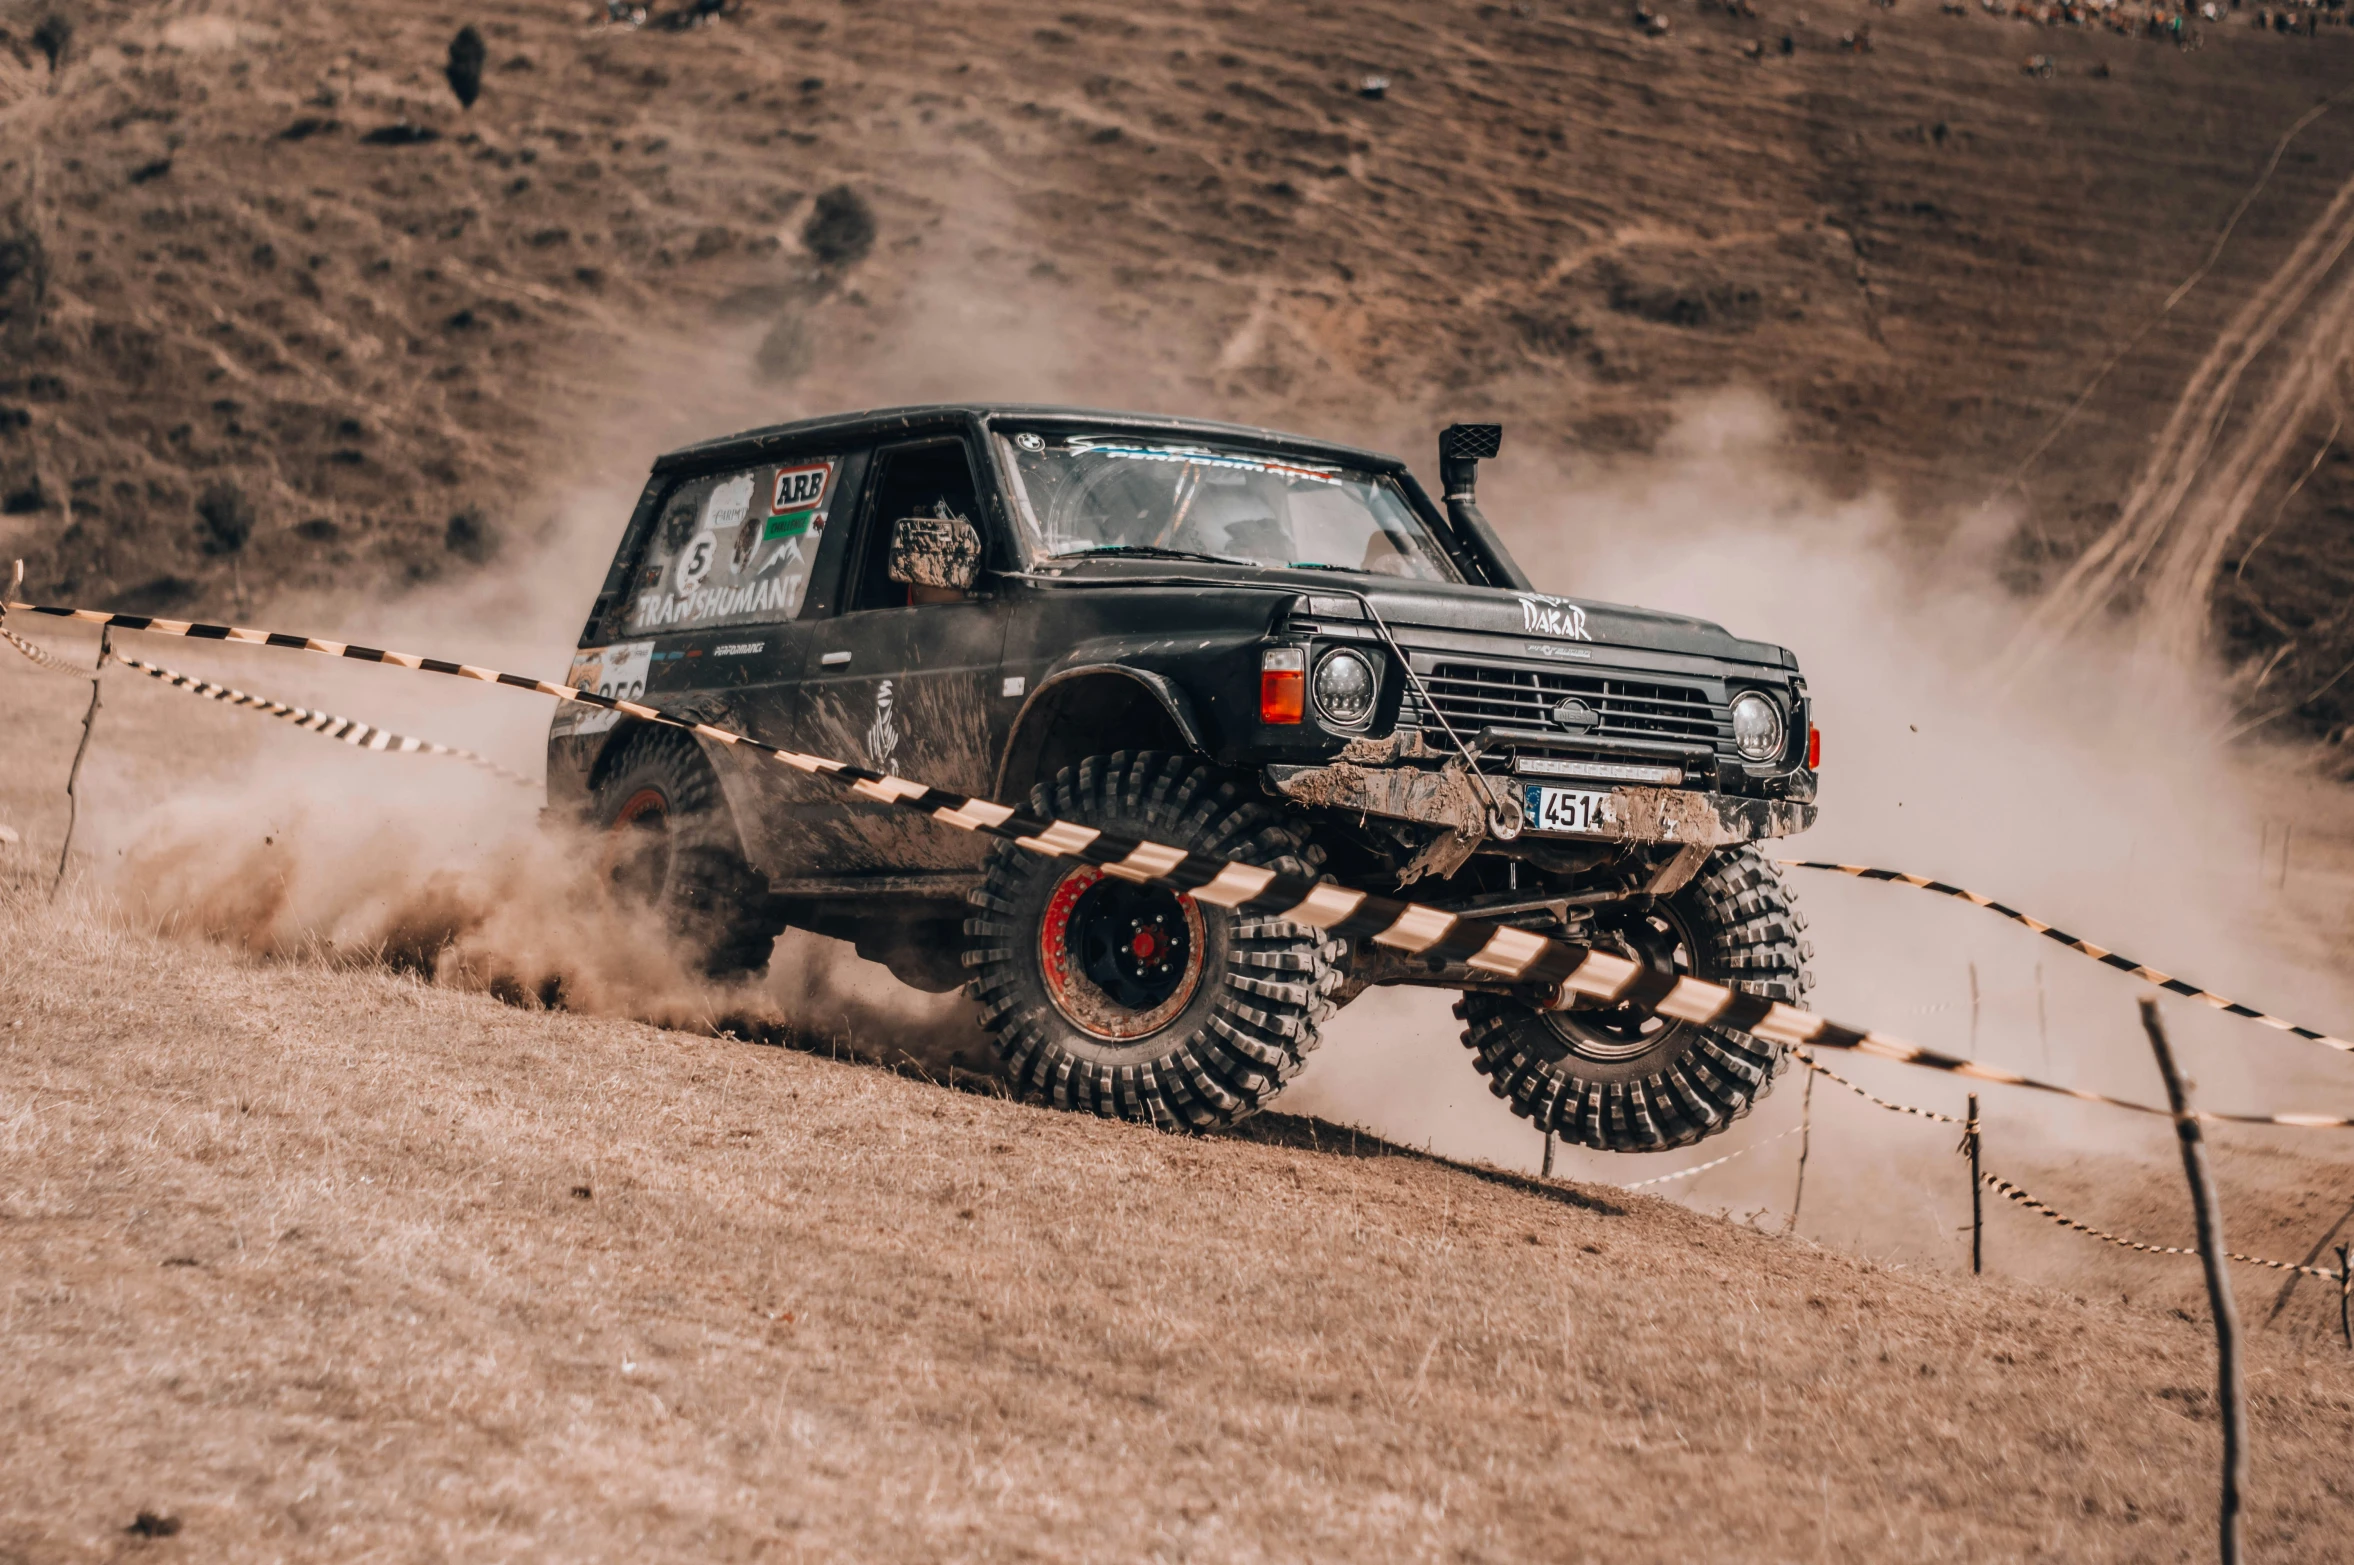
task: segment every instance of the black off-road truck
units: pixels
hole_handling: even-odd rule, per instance
[[[1434,502],[1400,460],[1300,436],[1200,421],[1038,407],[934,406],[809,420],[691,446],[658,459],[588,621],[571,681],[806,751],[1077,821],[1524,925],[1798,1003],[1809,983],[1802,918],[1755,843],[1811,824],[1818,758],[1805,687],[1791,653],[1691,619],[1536,591],[1474,502],[1476,462],[1498,452],[1497,426],[1452,426],[1441,438],[1443,500]],[[1728,1126],[1773,1077],[1778,1051],[1752,1036],[1607,1006],[1547,1012],[1481,974],[1226,911],[943,827],[673,730],[566,707],[550,732],[549,793],[609,834],[615,884],[650,901],[713,976],[758,971],[787,925],[841,938],[921,990],[968,989],[1017,1089],[1066,1107],[1171,1124],[1219,1124],[1261,1107],[1296,1070],[1331,1012],[1374,985],[1452,988],[1477,1066],[1521,1114],[1586,1146],[1633,1151],[1684,1145]]]

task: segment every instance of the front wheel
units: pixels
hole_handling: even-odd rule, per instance
[[[1309,926],[1237,914],[1169,890],[1107,876],[1099,869],[1001,843],[994,848],[965,926],[968,987],[1016,1092],[1056,1106],[1157,1125],[1204,1128],[1233,1122],[1257,1110],[1296,1072],[1329,1011],[1346,945]],[[1313,876],[1315,855],[1297,830],[1213,769],[1186,756],[1148,752],[1089,758],[1032,793],[1036,813],[1302,876]]]
[[[1455,1006],[1477,1068],[1519,1115],[1571,1142],[1606,1151],[1640,1152],[1686,1146],[1729,1127],[1763,1094],[1783,1062],[1780,1047],[1735,1029],[1678,1021],[1624,1006],[1542,1012],[1507,997],[1473,993]],[[1661,971],[1693,975],[1797,1006],[1811,984],[1803,922],[1777,870],[1749,847],[1716,851],[1682,891],[1600,922],[1594,943]]]

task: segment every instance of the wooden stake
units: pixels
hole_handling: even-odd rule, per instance
[[[1983,1266],[1983,1183],[1981,1177],[1981,1138],[1978,1097],[1975,1093],[1968,1095],[1965,1136],[1971,1182],[1972,1232],[1971,1257],[1973,1275],[1981,1275]]]
[[[111,627],[102,629],[100,649],[93,673],[91,700],[85,715],[83,731],[71,767],[66,791],[69,799],[69,817],[59,863],[50,894],[52,902],[62,885],[69,863],[73,838],[78,821],[78,781],[101,702],[102,674],[111,654]]]
[[[2039,1046],[2044,1075],[2048,1080],[2051,1074],[2046,1001],[2043,967],[2040,961],[2035,966]]]
[[[1968,1158],[1971,1184],[1971,1258],[1973,1276],[1982,1275],[1983,1251],[1983,1216],[1980,1137],[1977,1095],[1969,1094],[1964,1139]],[[1973,1057],[1977,1055],[1980,1008],[1980,993],[1976,966],[1974,960],[1968,966],[1970,1001],[1969,1052]]]
[[[2241,1556],[2242,1502],[2246,1463],[2244,1382],[2238,1354],[2238,1322],[2225,1262],[2218,1193],[2208,1162],[2201,1127],[2189,1104],[2189,1084],[2180,1076],[2158,1017],[2155,1001],[2140,1001],[2141,1018],[2164,1083],[2175,1122],[2194,1211],[2198,1246],[2203,1262],[2218,1346],[2218,1399],[2222,1422],[2223,1464],[2219,1513],[2219,1558],[2226,1565],[2236,1565]]]
[[[1798,1220],[1803,1197],[1804,1182],[1811,1141],[1811,1091],[1815,1073],[1811,1069],[1806,1072],[1802,1101],[1801,1147],[1798,1159],[1792,1208],[1783,1231],[1785,1238],[1793,1233]]]
[[[2341,1333],[2350,1349],[2354,1349],[2354,1320],[2349,1319],[2349,1305],[2354,1302],[2354,1246],[2342,1244],[2335,1247],[2340,1263],[2340,1313]]]
[[[1542,1158],[1541,1177],[1552,1178],[1554,1161],[1555,1133],[1549,1128],[1545,1133]]]

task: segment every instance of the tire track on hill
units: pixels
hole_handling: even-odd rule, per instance
[[[2193,654],[2204,642],[2206,594],[2222,555],[2260,490],[2327,389],[2330,375],[2345,356],[2354,319],[2354,271],[2330,281],[2354,243],[2354,177],[2347,179],[2277,269],[2238,310],[2197,364],[2156,440],[2155,452],[2129,491],[2116,521],[2080,555],[2032,612],[1999,672],[2014,681],[2079,633],[2122,594],[2141,584],[2146,644],[2179,656]],[[2232,414],[2251,372],[2301,320],[2310,328],[2286,352],[2258,409],[2234,425]]]
[[[2185,514],[2153,566],[2143,605],[2145,646],[2171,661],[2186,662],[2203,652],[2209,639],[2211,594],[2225,556],[2261,495],[2267,491],[2332,393],[2333,384],[2354,343],[2354,270],[2349,270],[2314,313],[2312,330],[2291,351],[2268,395],[2183,510]]]

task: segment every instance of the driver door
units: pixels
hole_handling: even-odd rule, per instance
[[[1007,620],[1006,601],[983,580],[956,601],[917,602],[909,587],[888,578],[892,526],[903,517],[961,515],[983,534],[984,560],[1004,558],[964,440],[950,437],[885,447],[874,454],[830,616],[810,624],[798,722],[800,748],[940,788],[986,797],[994,764],[1022,701],[1006,694],[1000,672]],[[812,813],[807,858],[813,874],[846,877],[978,868],[988,840],[935,823],[903,807],[878,804],[840,792]]]

